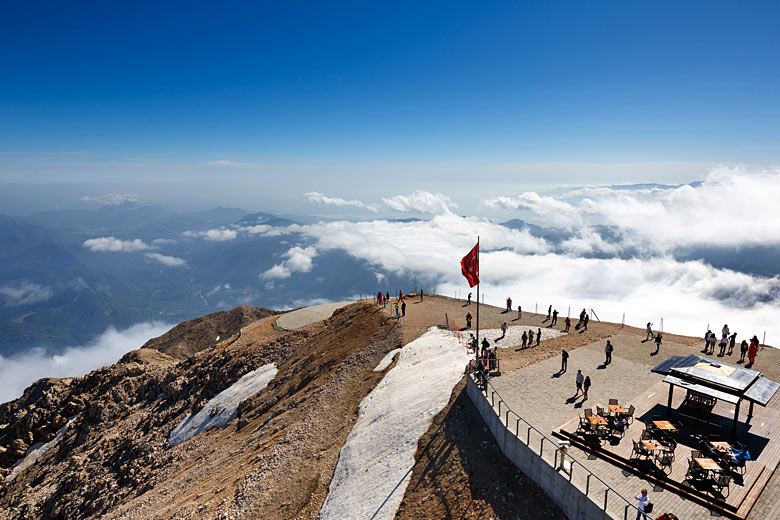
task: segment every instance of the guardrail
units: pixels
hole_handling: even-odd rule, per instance
[[[510,413],[515,420],[514,436],[529,448],[542,459],[549,463],[549,454],[545,460],[545,453],[553,453],[552,466],[558,471],[563,469],[563,458],[559,469],[559,457],[562,452],[558,442],[552,439],[535,427],[529,422],[510,408],[504,399],[492,384],[489,378],[473,360],[469,365],[467,375],[473,383],[478,385],[481,392],[489,402],[499,419],[510,433]],[[570,454],[566,454],[565,458],[570,464],[568,471],[568,481],[577,487],[573,480],[575,467],[581,468],[585,475],[584,489],[580,489],[588,498],[595,494],[590,481],[595,480],[603,486],[604,491],[603,502],[600,506],[603,511],[608,514],[609,499],[613,495],[619,502],[618,510],[622,507],[623,519],[627,520],[631,509],[633,516],[638,511],[637,507],[607,483],[596,475]],[[532,442],[532,432],[539,437],[538,452],[535,448],[536,442]],[[523,422],[525,440],[521,437],[520,426]],[[552,451],[545,452],[546,443],[550,445]],[[599,504],[595,499],[591,498],[593,502]]]

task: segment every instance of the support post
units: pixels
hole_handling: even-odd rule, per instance
[[[746,423],[749,424],[753,416],[753,412],[754,402],[752,401],[750,401],[749,408],[749,410]]]
[[[731,435],[732,433],[732,437],[736,437],[737,432],[737,428],[739,413],[739,409],[741,401],[741,399],[739,399],[735,407],[735,413],[733,421],[732,430]]]
[[[667,414],[665,415],[669,416],[671,413],[673,394],[674,385],[670,384],[669,385],[669,390],[667,406]]]

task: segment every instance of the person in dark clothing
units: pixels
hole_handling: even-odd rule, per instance
[[[406,302],[404,301],[402,301],[401,308],[401,316],[404,317],[405,317]]]
[[[465,319],[466,317],[466,322],[468,330],[469,329],[471,328],[472,320],[472,315],[469,313],[467,313]]]
[[[655,337],[656,349],[655,353],[656,351],[657,354],[660,350],[660,348],[662,341],[662,335],[660,331],[659,331]]]
[[[568,333],[570,329],[571,319],[567,316],[565,320],[565,327],[563,331]]]
[[[728,351],[727,355],[731,356],[735,346],[735,345],[737,333],[733,332],[729,338],[729,344]]]
[[[422,289],[420,289],[420,302],[424,301],[423,300],[424,293]]]
[[[583,401],[587,400],[588,398],[588,393],[589,389],[591,386],[591,381],[589,376],[586,376],[583,384],[584,396]]]
[[[747,354],[749,347],[748,348],[748,343],[746,340],[742,340],[740,347],[740,356],[739,363],[744,363],[746,354]]]
[[[541,328],[538,328],[536,338],[536,345],[538,346],[540,345],[541,337]]]
[[[586,314],[584,317],[583,322],[583,326],[582,330],[584,331],[587,330],[588,325],[589,321],[589,316]]]
[[[528,340],[528,337],[526,332],[524,330],[521,338],[522,340],[522,348],[525,348],[527,344]]]
[[[484,356],[487,351],[490,347],[490,345],[487,339],[485,338],[484,337],[481,344],[482,348],[482,355]]]
[[[553,326],[557,324],[558,310],[557,312],[557,309],[553,311],[552,315],[552,319],[551,326]]]
[[[467,298],[467,305],[469,305],[471,304],[472,294],[473,293],[469,292]]]
[[[568,352],[567,351],[562,349],[562,353],[561,368],[560,373],[565,373],[567,369],[567,364],[569,356]]]
[[[610,341],[608,339],[605,348],[605,360],[604,364],[607,365],[611,363],[612,359],[613,346]]]

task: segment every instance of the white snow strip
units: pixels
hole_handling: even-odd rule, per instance
[[[522,346],[522,336],[523,332],[533,331],[533,345],[536,345],[536,336],[538,331],[541,330],[541,341],[561,336],[565,334],[559,330],[535,326],[522,326],[509,326],[505,337],[501,339],[502,333],[500,329],[480,329],[480,344],[483,337],[488,339],[491,347],[507,348],[512,347],[514,348]],[[468,330],[465,332],[474,332]]]
[[[67,431],[72,422],[82,414],[80,413],[69,419],[67,423],[58,430],[52,440],[46,443],[37,443],[29,448],[25,456],[16,463],[12,470],[5,478],[5,482],[10,482],[20,473],[35,463],[42,455],[55,446],[60,441]]]
[[[341,519],[393,519],[409,481],[419,438],[428,430],[433,419],[448,403],[453,388],[462,377],[468,358],[458,340],[451,333],[432,328],[422,336],[401,349],[397,363],[370,394],[361,401],[359,416],[342,449],[326,499],[318,516],[320,520]]]
[[[275,364],[271,363],[263,366],[242,376],[238,381],[212,398],[195,416],[189,415],[171,432],[168,439],[167,446],[172,447],[181,443],[202,432],[207,431],[215,427],[223,426],[237,417],[237,408],[242,401],[265,388],[276,375],[277,369]]]
[[[375,368],[373,371],[375,372],[379,372],[383,371],[391,364],[394,357],[396,353],[397,353],[402,349],[398,348],[390,351],[385,356]]]

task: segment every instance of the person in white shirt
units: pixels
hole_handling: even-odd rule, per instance
[[[634,497],[639,501],[637,506],[638,510],[636,520],[641,520],[641,518],[647,518],[646,514],[644,513],[645,509],[649,502],[648,492],[647,489],[642,489],[641,494]]]

